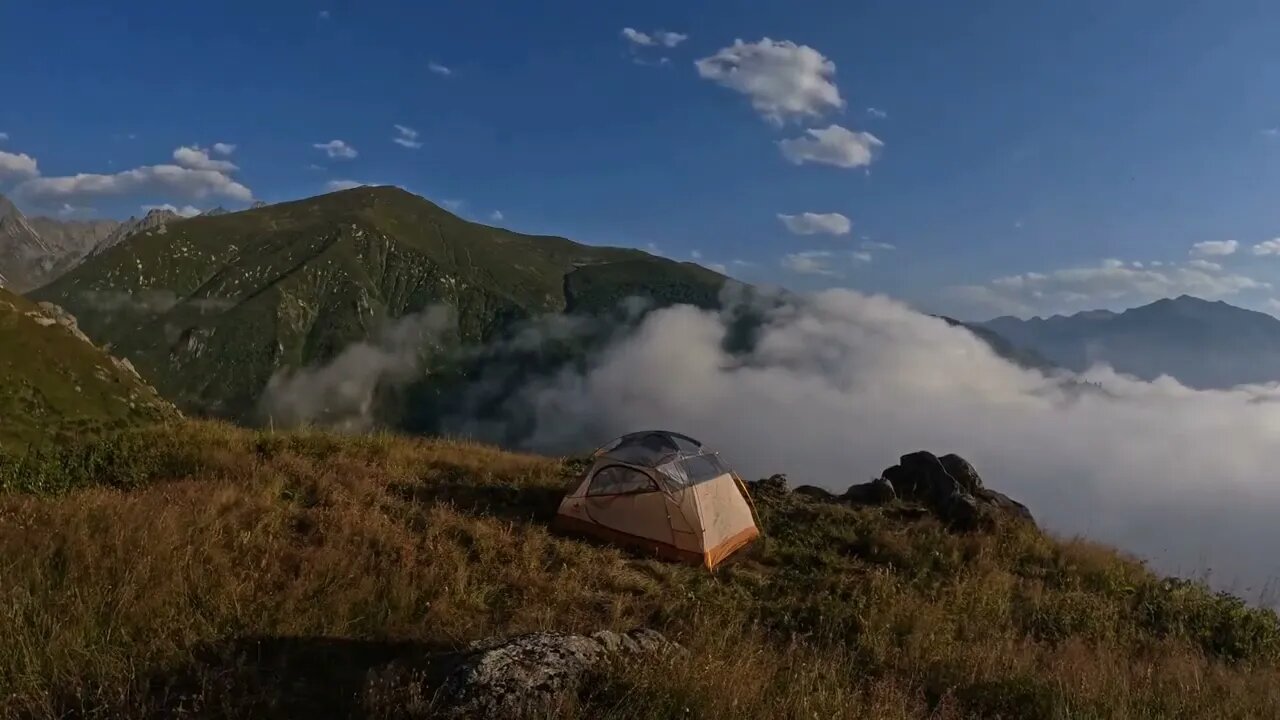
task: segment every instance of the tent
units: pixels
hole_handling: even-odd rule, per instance
[[[739,477],[722,462],[719,456],[688,436],[666,431],[644,431],[624,435],[594,452],[591,466],[562,501],[552,526],[561,530],[588,535],[672,559],[714,567],[759,536],[746,489]]]

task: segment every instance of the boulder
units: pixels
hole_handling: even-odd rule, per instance
[[[897,496],[894,485],[888,480],[882,477],[867,483],[851,485],[840,498],[842,501],[852,504],[861,504],[878,505],[892,502]]]
[[[901,456],[899,464],[885,470],[881,478],[896,490],[899,498],[925,506],[943,521],[959,529],[969,530],[992,528],[1001,515],[1034,523],[1032,515],[1026,507],[1002,494],[986,488],[975,468],[961,456],[954,454],[945,455],[940,458],[925,450]]]
[[[829,491],[819,487],[808,485],[802,485],[795,488],[792,492],[816,501],[833,501],[837,499],[835,495]]]
[[[937,459],[944,469],[957,484],[967,493],[974,493],[983,487],[981,478],[974,467],[969,462],[959,455],[953,453],[942,456]]]
[[[909,497],[928,505],[938,507],[945,505],[953,494],[962,489],[954,478],[950,475],[937,457],[926,451],[919,451],[901,456],[899,465],[907,489],[903,489],[898,480],[890,479],[904,497]]]
[[[505,718],[542,717],[569,693],[574,691],[586,675],[616,657],[669,651],[679,647],[655,631],[642,629],[626,633],[603,631],[587,636],[553,632],[538,632],[505,639],[494,639],[474,644],[443,683],[437,702],[445,718]]]
[[[1031,512],[1026,506],[999,492],[985,488],[981,488],[975,493],[975,497],[1009,515],[1034,524],[1035,520]]]

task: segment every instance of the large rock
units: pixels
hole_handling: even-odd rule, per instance
[[[925,450],[901,456],[899,464],[886,469],[881,477],[896,489],[898,498],[924,505],[945,522],[959,529],[972,530],[992,527],[1001,516],[1034,522],[1032,515],[1026,507],[1002,494],[986,488],[975,468],[961,456],[954,454],[945,455],[940,458]]]
[[[806,485],[802,485],[795,488],[792,492],[798,495],[804,496],[816,501],[832,501],[836,500],[836,496],[828,490],[816,486]]]
[[[961,488],[964,492],[974,493],[983,487],[982,481],[975,468],[969,462],[959,455],[951,453],[937,459],[947,473]]]
[[[585,676],[614,657],[669,651],[678,647],[653,630],[638,630],[623,634],[607,631],[598,632],[588,636],[551,632],[542,632],[476,643],[456,669],[445,679],[438,701],[445,718],[515,718],[543,716],[569,693],[574,691]]]
[[[892,502],[897,496],[894,485],[888,480],[882,477],[867,483],[851,485],[840,498],[844,503],[876,505]]]

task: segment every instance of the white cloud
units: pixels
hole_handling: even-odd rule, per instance
[[[1221,272],[1223,269],[1223,265],[1203,259],[1197,258],[1188,262],[1186,266],[1193,268],[1210,272]],[[1140,268],[1139,264],[1133,266]]]
[[[179,207],[167,203],[159,205],[142,205],[142,211],[147,212],[154,210],[164,210],[175,213],[185,218],[192,217],[198,215],[202,212],[200,209],[190,205]]]
[[[1256,256],[1280,255],[1280,238],[1276,238],[1253,245],[1251,252]]]
[[[428,63],[428,69],[435,74],[447,77],[453,75],[453,70],[445,65],[433,61]]]
[[[1269,312],[1274,315],[1280,315],[1280,299],[1271,298],[1267,300],[1264,306],[1267,310]]]
[[[70,218],[79,215],[86,215],[92,212],[94,208],[82,206],[76,206],[69,203],[64,203],[57,209],[57,215],[61,218]]]
[[[851,131],[841,126],[833,124],[824,129],[811,128],[805,131],[805,135],[795,138],[780,140],[778,144],[784,157],[791,162],[798,165],[808,162],[831,165],[843,168],[852,168],[868,166],[872,163],[876,150],[885,144],[871,133]]]
[[[694,249],[690,251],[690,257],[695,260],[698,260],[702,258],[702,254],[700,250]]]
[[[333,192],[351,189],[359,187],[363,187],[368,184],[348,179],[335,179],[327,182],[324,187],[327,192]]]
[[[155,165],[139,167],[113,174],[82,173],[63,177],[42,177],[29,180],[18,186],[16,193],[36,203],[51,203],[72,202],[85,198],[131,194],[168,195],[193,200],[214,196],[245,202],[253,201],[253,194],[249,188],[220,171],[188,168],[175,165]]]
[[[0,132],[0,141],[5,141],[9,140],[10,135],[9,137],[8,133],[4,132]]]
[[[465,200],[459,199],[441,199],[440,204],[455,212],[459,211],[465,204]]]
[[[418,132],[412,128],[397,124],[394,127],[397,133],[397,137],[393,138],[392,141],[404,147],[412,149],[419,149],[423,144],[417,140]]]
[[[855,260],[861,262],[872,262],[872,255],[870,252],[862,251],[856,251],[851,253],[851,257]]]
[[[1193,244],[1190,255],[1197,257],[1218,256],[1226,256],[1234,254],[1238,248],[1239,244],[1236,240],[1228,240],[1224,241],[1205,241]]]
[[[760,302],[765,320],[752,347],[737,354],[727,350],[741,314],[736,303],[722,315],[682,305],[651,312],[639,328],[571,371],[527,385],[506,408],[515,425],[535,427],[525,446],[558,455],[579,454],[616,435],[647,426],[679,428],[719,451],[744,477],[757,478],[785,471],[794,485],[811,484],[838,491],[877,475],[909,451],[956,452],[972,462],[988,486],[1027,504],[1042,527],[1060,536],[1083,535],[1147,557],[1159,571],[1194,575],[1211,568],[1214,584],[1259,590],[1276,576],[1274,549],[1280,545],[1280,484],[1275,483],[1275,440],[1280,418],[1275,387],[1196,392],[1167,379],[1144,383],[1097,368],[1083,377],[1103,387],[1095,393],[1002,361],[974,335],[885,298],[831,290],[776,306]],[[769,422],[762,422],[760,408],[776,409]]]
[[[818,213],[806,212],[799,215],[778,214],[777,216],[792,234],[803,235],[824,234],[831,235],[844,235],[849,233],[851,229],[851,222],[849,218],[839,213]]]
[[[621,32],[622,37],[634,45],[647,47],[660,46],[671,48],[676,46],[688,39],[689,35],[674,32],[659,30],[649,33],[643,33],[627,26]]]
[[[727,267],[722,263],[708,263],[704,266],[715,272],[719,273],[723,275],[727,275],[728,271]]]
[[[0,181],[15,179],[19,180],[37,177],[40,175],[37,160],[28,155],[21,153],[14,154],[0,151]]]
[[[173,151],[173,158],[177,164],[183,167],[195,170],[208,170],[223,173],[228,173],[238,170],[237,166],[228,161],[214,160],[209,157],[208,151],[197,146],[182,146]]]
[[[766,37],[756,43],[746,43],[739,39],[730,47],[723,48],[714,55],[695,61],[697,71],[701,77],[748,96],[754,108],[769,121],[778,125],[790,118],[818,117],[827,111],[843,108],[844,103],[834,82],[835,64],[813,48],[788,41],[776,42]]]
[[[652,46],[656,44],[656,40],[648,34],[638,31],[630,27],[625,27],[621,32],[622,37],[636,45],[645,46]]]
[[[870,250],[891,251],[896,249],[896,245],[889,243],[865,240],[859,244],[863,250]]]
[[[504,220],[504,214],[499,210],[494,210],[490,215],[490,219],[495,222],[500,222]]]
[[[660,30],[655,33],[655,37],[660,44],[668,48],[675,47],[688,39],[690,35],[669,31],[664,31]]]
[[[810,250],[785,255],[781,260],[782,267],[796,273],[813,275],[834,276],[838,274],[832,265],[835,258],[835,253],[831,251],[815,250]]]
[[[1266,128],[1261,131],[1263,135],[1269,138],[1280,138],[1280,128],[1274,127]]]
[[[1104,260],[1097,266],[1060,269],[1045,273],[1032,272],[998,278],[986,284],[947,288],[946,296],[976,313],[1014,314],[1019,315],[1078,311],[1118,305],[1129,306],[1184,294],[1212,299],[1231,296],[1247,291],[1268,289],[1271,285],[1246,276],[1222,272],[1219,265],[1193,261],[1183,265],[1149,263],[1147,267],[1141,268],[1115,260]]]
[[[331,18],[331,13],[327,10],[321,10],[318,14],[318,18],[322,20],[327,20]]]
[[[873,107],[868,107],[865,112],[870,116],[877,119],[882,119],[887,118],[888,114],[883,110]]]
[[[215,153],[223,155],[230,155],[235,151],[237,146],[233,144],[219,142],[213,144],[212,148]]]
[[[330,159],[352,159],[358,156],[358,152],[342,140],[336,139],[325,143],[319,143],[313,144],[313,148],[323,150]]]

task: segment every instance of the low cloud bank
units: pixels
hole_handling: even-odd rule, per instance
[[[376,425],[376,395],[380,388],[405,386],[422,375],[425,362],[433,348],[438,347],[442,336],[454,326],[452,314],[444,307],[432,307],[422,312],[402,317],[387,325],[369,341],[354,344],[346,348],[330,362],[322,366],[297,370],[287,369],[275,373],[269,381],[259,404],[259,412],[264,422],[276,427],[319,425],[350,432],[370,430]]]
[[[975,336],[888,299],[837,290],[751,308],[764,321],[747,351],[727,352],[742,304],[720,313],[681,306],[651,312],[634,332],[612,343],[584,367],[529,383],[519,391],[509,410],[534,428],[522,445],[550,452],[580,451],[624,432],[649,427],[673,428],[708,442],[750,478],[785,471],[793,480],[837,489],[868,480],[908,451],[958,452],[973,462],[990,485],[1028,504],[1044,527],[1066,535],[1083,534],[1149,558],[1162,571],[1200,577],[1256,600],[1280,573],[1279,483],[1274,478],[1280,447],[1280,393],[1275,385],[1195,392],[1167,378],[1145,383],[1098,367],[1082,376],[1091,386],[1022,369],[997,357]]]
[[[1249,599],[1275,601],[1274,580],[1280,577],[1279,483],[1273,478],[1280,450],[1280,386],[1251,386],[1219,391],[1194,391],[1167,377],[1146,383],[1099,367],[1081,375],[1049,376],[1008,363],[974,335],[888,299],[835,289],[810,296],[767,295],[731,288],[722,312],[679,306],[642,313],[642,306],[624,308],[617,319],[547,317],[524,324],[502,342],[482,348],[444,350],[439,340],[452,326],[447,313],[439,308],[399,320],[373,341],[352,346],[323,368],[276,375],[262,404],[276,424],[318,423],[358,431],[373,426],[373,398],[378,387],[406,388],[424,377],[423,360],[434,348],[474,362],[470,380],[444,383],[460,395],[443,430],[549,453],[582,453],[624,432],[653,427],[677,430],[706,441],[749,478],[783,471],[794,481],[839,489],[874,478],[902,454],[920,449],[959,453],[973,462],[989,485],[1029,505],[1042,526],[1062,535],[1085,535],[1143,556],[1162,572],[1208,579]]]

